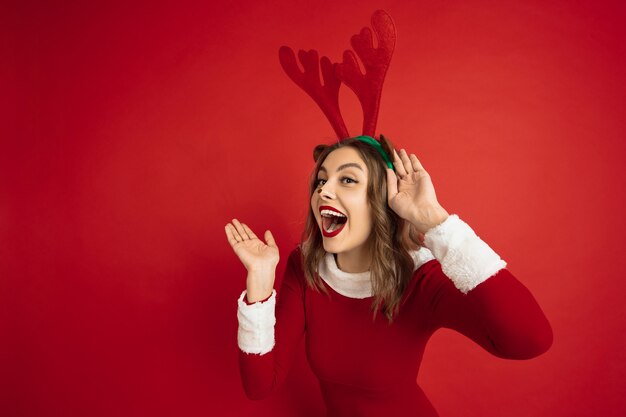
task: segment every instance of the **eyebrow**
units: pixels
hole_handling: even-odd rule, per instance
[[[347,163],[342,165],[337,168],[336,172],[338,172],[346,168],[353,167],[357,168],[362,171],[363,171],[362,167],[359,164],[355,163]],[[327,172],[326,168],[322,166],[321,168],[320,166],[319,172],[323,171],[323,172],[327,173]]]

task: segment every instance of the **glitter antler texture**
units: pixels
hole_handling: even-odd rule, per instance
[[[342,82],[352,89],[360,101],[364,115],[362,134],[373,137],[375,133],[383,83],[396,44],[396,30],[391,18],[385,11],[379,10],[372,15],[371,23],[378,40],[378,48],[373,46],[372,31],[366,27],[351,38],[351,46],[362,61],[365,73],[361,72],[354,52],[348,49],[344,53],[342,63],[333,63],[326,57],[318,58],[317,50],[299,51],[298,57],[305,71],[299,70],[293,50],[285,45],[279,49],[279,60],[284,70],[292,80],[313,98],[330,122],[339,139],[347,138],[349,135],[340,111],[338,102],[339,88]],[[320,83],[319,70],[320,66],[325,84]]]
[[[286,46],[282,46],[279,51],[279,57],[281,65],[289,77],[306,92],[310,95],[322,110],[334,129],[339,138],[349,137],[348,132],[340,112],[338,100],[339,88],[341,83],[335,74],[335,68],[337,64],[332,64],[326,56],[319,60],[317,51],[311,50],[307,52],[300,50],[298,54],[299,59],[305,71],[301,72],[297,64],[293,50]],[[324,85],[321,84],[319,75],[318,62],[321,67],[324,80]]]
[[[391,18],[386,12],[379,10],[374,13],[371,20],[372,25],[378,40],[378,47],[374,49],[371,29],[364,27],[359,34],[352,36],[351,41],[352,47],[362,62],[365,70],[365,74],[361,74],[354,52],[346,50],[343,56],[343,62],[337,65],[337,75],[343,83],[352,89],[357,96],[361,104],[363,112],[363,135],[374,136],[376,127],[383,83],[389,66],[396,42],[396,34],[395,27]]]

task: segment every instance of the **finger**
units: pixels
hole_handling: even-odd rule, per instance
[[[414,172],[413,167],[413,166],[405,149],[401,149],[400,153],[400,157],[402,161],[404,167],[407,173],[410,174]]]
[[[236,245],[239,242],[243,240],[231,224],[227,224],[225,227],[226,234],[229,242],[232,246]]]
[[[397,184],[398,180],[396,175],[394,171],[393,170],[388,168],[386,171],[387,171],[387,193],[388,201],[390,201],[398,192],[398,188]]]
[[[394,161],[393,163],[397,173],[400,177],[407,175],[407,173],[405,169],[401,159],[395,149],[394,150]]]
[[[414,170],[417,172],[423,170],[424,170],[424,168],[418,159],[415,155],[416,154],[411,154],[410,157],[411,162]]]
[[[237,231],[242,238],[244,240],[250,239],[246,232],[242,225],[237,219],[233,219],[233,223]]]
[[[277,248],[277,246],[274,238],[270,230],[267,230],[265,233],[265,239],[267,243],[267,245],[272,247]]]
[[[256,235],[254,233],[246,224],[242,224],[243,227],[246,232],[251,239],[258,239]]]

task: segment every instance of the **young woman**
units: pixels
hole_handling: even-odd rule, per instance
[[[545,316],[529,291],[505,268],[507,264],[456,215],[451,215],[438,203],[431,178],[415,155],[395,151],[389,141],[381,137],[382,151],[361,137],[342,140],[331,146],[317,146],[314,155],[316,162],[310,188],[310,209],[302,243],[290,254],[282,284],[278,292],[274,288],[275,269],[279,261],[279,250],[270,231],[264,233],[265,242],[259,239],[249,227],[235,219],[225,227],[228,241],[248,272],[246,287],[238,302],[240,365],[244,390],[251,399],[259,399],[268,395],[284,380],[299,342],[304,336],[308,360],[319,381],[329,416],[365,416],[398,415],[437,416],[435,410],[415,381],[426,343],[437,329],[444,327],[463,333],[495,356],[511,359],[530,359],[547,351],[552,343],[552,330]],[[385,160],[392,154],[394,171]]]

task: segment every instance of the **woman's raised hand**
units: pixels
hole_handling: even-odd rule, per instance
[[[257,272],[274,271],[279,261],[279,251],[273,236],[269,230],[265,231],[265,236],[266,243],[259,239],[246,224],[240,223],[237,219],[233,219],[232,224],[228,223],[225,227],[226,234],[229,242],[235,253],[249,272]]]
[[[394,150],[394,164],[396,172],[387,168],[388,204],[400,217],[408,221],[415,227],[418,234],[424,234],[433,227],[443,222],[448,216],[447,211],[438,203],[433,185],[429,175],[414,154],[408,155],[405,150],[401,148],[400,155]]]
[[[276,267],[279,261],[279,251],[271,232],[267,230],[264,237],[267,243],[265,243],[257,237],[247,225],[240,223],[237,219],[233,219],[232,224],[228,223],[225,227],[226,234],[229,242],[236,254],[244,265],[248,272],[246,287],[247,292],[246,295],[247,301],[252,303],[266,299],[272,294],[275,278],[275,273]]]

